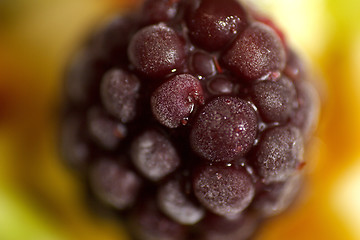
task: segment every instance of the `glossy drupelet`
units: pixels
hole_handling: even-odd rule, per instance
[[[177,240],[196,239],[209,240],[226,239],[236,240],[250,238],[262,220],[282,212],[292,203],[301,188],[305,146],[313,131],[317,118],[316,92],[307,80],[309,76],[295,53],[289,48],[283,35],[270,21],[265,21],[251,9],[234,0],[146,0],[142,8],[127,15],[116,17],[91,36],[68,69],[65,84],[65,108],[61,140],[64,159],[77,170],[88,185],[92,196],[115,213],[120,213],[134,238],[142,240]]]

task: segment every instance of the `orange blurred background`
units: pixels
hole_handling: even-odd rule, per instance
[[[110,219],[100,219],[87,210],[83,197],[84,191],[75,176],[62,164],[57,151],[57,124],[62,76],[67,61],[89,31],[113,13],[135,7],[140,2],[136,0],[1,0],[0,5],[0,240],[55,240],[60,239],[89,240],[102,239],[107,240],[128,239],[120,225]],[[304,239],[355,240],[360,239],[360,19],[360,0],[246,0],[271,16],[286,33],[291,44],[302,53],[320,80],[316,82],[322,102],[320,124],[308,152],[308,187],[299,201],[291,210],[265,224],[256,238],[260,240],[285,239]]]

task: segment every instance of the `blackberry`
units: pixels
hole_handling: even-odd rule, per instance
[[[160,208],[171,218],[180,223],[190,225],[195,223],[199,221],[203,217],[205,212],[203,207],[198,204],[194,203],[185,192],[183,188],[183,183],[179,178],[174,178],[165,183],[159,187],[158,194],[158,203]]]
[[[134,67],[146,77],[154,78],[158,78],[168,74],[182,66],[185,60],[185,41],[177,34],[175,30],[169,27],[164,23],[159,23],[159,24],[147,26],[141,29],[137,32],[135,34],[129,42],[128,51],[129,60]]]
[[[317,119],[318,107],[315,91],[308,79],[307,71],[296,53],[290,49],[283,34],[271,21],[235,0],[145,0],[143,7],[132,13],[117,16],[92,35],[68,69],[65,84],[65,102],[61,146],[65,161],[76,169],[88,185],[92,197],[121,216],[135,239],[144,240],[173,240],[196,239],[208,240],[227,239],[250,239],[263,219],[279,214],[288,208],[299,193],[302,185],[305,146],[312,134]]]
[[[197,154],[205,160],[214,162],[221,161],[229,162],[236,159],[244,156],[251,148],[255,140],[257,133],[257,116],[255,110],[247,101],[237,97],[227,96],[220,96],[210,101],[200,110],[198,115],[195,119],[190,134],[190,145]]]
[[[244,30],[244,32],[237,37],[232,44],[224,53],[221,58],[224,65],[226,67],[243,80],[253,81],[262,77],[269,73],[283,70],[285,66],[285,50],[280,38],[272,28],[262,23],[253,23]]]
[[[204,104],[204,99],[201,84],[199,80],[193,76],[189,74],[180,74],[173,77],[169,80],[165,82],[158,88],[152,93],[151,100],[151,106],[154,117],[162,124],[167,127],[172,128],[177,128],[181,124],[185,125],[188,118],[194,110],[194,108],[198,105]]]
[[[150,180],[156,181],[162,178],[175,170],[179,166],[181,161],[179,156],[176,150],[168,138],[159,132],[154,130],[146,130],[133,140],[130,149],[130,153],[133,163],[142,174]]]
[[[200,166],[198,171],[194,173],[193,184],[193,190],[198,200],[206,207],[212,211],[212,212],[225,217],[235,215],[242,212],[251,202],[254,196],[255,189],[250,176],[246,170],[242,167],[238,167],[234,165],[217,165],[212,165]]]
[[[90,182],[93,192],[104,202],[120,210],[125,208],[133,203],[140,187],[141,181],[137,174],[132,171],[122,164],[120,163],[122,159],[119,161],[108,159],[101,159],[96,163],[94,164],[90,170],[89,174]]]

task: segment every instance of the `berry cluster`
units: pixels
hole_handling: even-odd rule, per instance
[[[62,132],[62,150],[65,160],[84,175],[93,195],[104,204],[121,213],[136,239],[145,240],[178,240],[191,239],[214,240],[236,240],[249,238],[261,220],[281,212],[287,208],[296,196],[301,185],[304,145],[311,135],[316,119],[316,103],[312,86],[306,81],[307,77],[299,59],[287,44],[283,35],[268,19],[261,17],[235,0],[146,0],[139,11],[116,17],[93,35],[72,63],[67,73],[65,89],[66,103]]]

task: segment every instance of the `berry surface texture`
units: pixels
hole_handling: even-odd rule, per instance
[[[304,152],[317,124],[318,107],[316,91],[312,85],[308,70],[296,52],[292,50],[282,32],[271,21],[240,1],[232,0],[145,0],[141,8],[115,16],[91,34],[75,55],[66,72],[64,95],[64,110],[61,134],[61,149],[64,161],[77,171],[88,191],[91,204],[122,219],[134,240],[240,240],[251,239],[262,222],[288,209],[301,192],[304,180]]]

